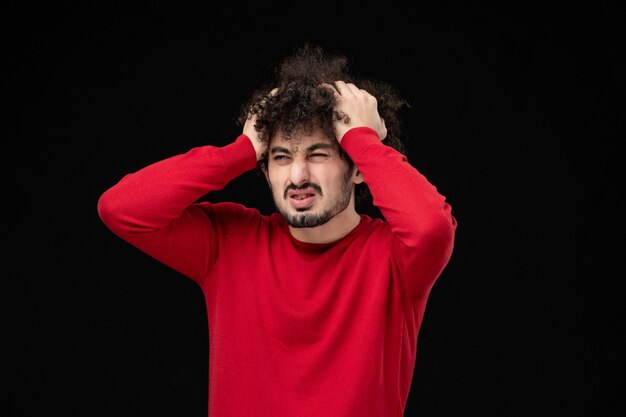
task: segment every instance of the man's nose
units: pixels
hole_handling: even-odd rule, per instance
[[[290,175],[290,179],[291,183],[297,186],[309,180],[309,172],[308,163],[306,158],[295,158],[291,165]]]

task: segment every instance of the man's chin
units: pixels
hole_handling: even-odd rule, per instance
[[[297,228],[310,228],[319,226],[329,221],[333,217],[327,214],[329,213],[316,214],[308,212],[301,212],[296,214],[292,214],[282,213],[283,217],[288,224],[292,227]]]

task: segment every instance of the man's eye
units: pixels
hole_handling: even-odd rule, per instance
[[[289,156],[285,155],[277,155],[273,157],[273,160],[278,163],[284,163],[288,162],[291,158]]]
[[[326,161],[330,156],[329,154],[321,153],[313,153],[308,156],[308,160],[315,163],[322,162]]]

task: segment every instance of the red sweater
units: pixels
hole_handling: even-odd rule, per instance
[[[97,206],[102,221],[119,237],[200,284],[206,300],[209,337],[209,417],[402,417],[410,388],[416,356],[417,338],[429,292],[451,256],[456,222],[444,197],[398,152],[382,143],[370,128],[354,128],[346,134],[340,144],[360,169],[385,220],[362,215],[360,224],[341,240],[327,244],[304,243],[293,238],[281,214],[263,215],[257,210],[233,203],[210,203],[197,201],[211,191],[222,189],[233,179],[256,166],[256,155],[250,140],[243,135],[224,147],[202,146],[148,166],[125,177],[101,196]]]

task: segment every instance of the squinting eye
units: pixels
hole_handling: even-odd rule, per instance
[[[273,157],[273,159],[274,161],[280,164],[288,163],[291,158],[289,156],[285,155],[277,155]]]
[[[307,157],[309,161],[316,163],[318,163],[326,161],[331,155],[322,153],[313,153],[315,154],[311,154]]]

